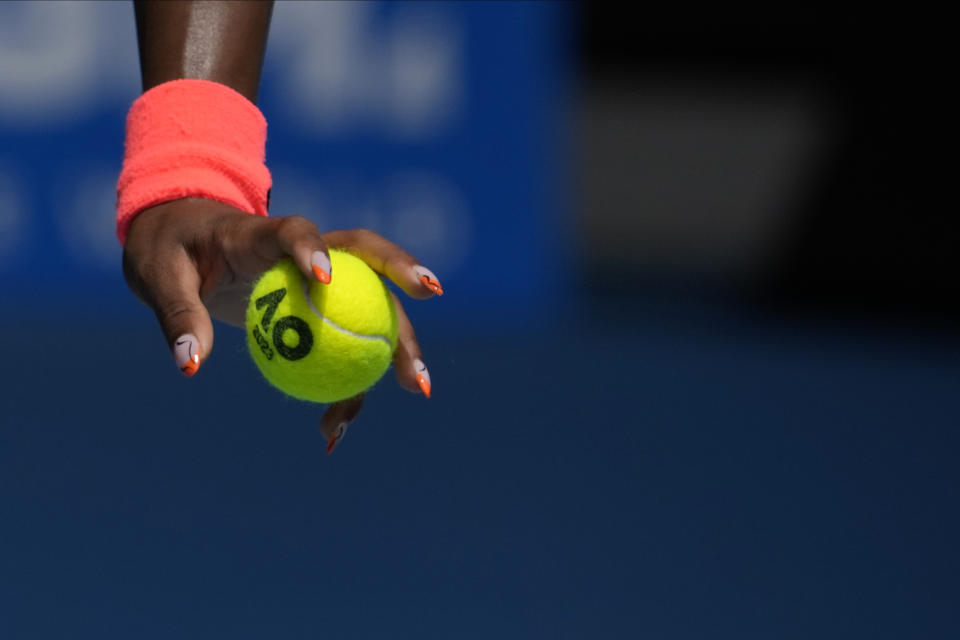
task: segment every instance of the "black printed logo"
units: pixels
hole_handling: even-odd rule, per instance
[[[257,310],[264,309],[261,322],[264,332],[272,337],[272,346],[280,356],[288,360],[293,361],[303,358],[311,351],[313,344],[313,336],[309,325],[299,317],[291,315],[282,317],[272,322],[278,306],[287,294],[286,288],[281,288],[256,299],[255,305]],[[260,329],[260,326],[254,326],[252,333],[253,337],[268,360],[273,358],[273,349]],[[288,330],[296,333],[298,337],[297,345],[292,347],[284,342],[283,337]]]

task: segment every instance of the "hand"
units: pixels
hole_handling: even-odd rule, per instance
[[[123,271],[131,291],[154,310],[178,367],[187,377],[194,375],[212,351],[214,333],[210,315],[233,326],[244,327],[247,298],[256,278],[283,257],[290,256],[305,276],[326,283],[337,275],[331,272],[328,247],[346,248],[413,298],[422,299],[444,294],[436,276],[399,247],[371,231],[362,229],[321,233],[313,223],[300,216],[269,218],[252,215],[215,201],[188,198],[157,205],[138,214],[131,225],[123,253]],[[399,385],[408,390],[430,396],[430,378],[412,327],[399,300],[393,293],[398,319],[398,343],[392,360]],[[321,431],[328,440],[328,453],[335,447],[362,406],[362,395],[330,405],[321,420]]]

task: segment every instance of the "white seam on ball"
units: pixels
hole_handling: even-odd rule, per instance
[[[317,317],[335,329],[349,336],[362,339],[383,341],[392,350],[392,345],[387,337],[382,335],[371,335],[358,333],[341,326],[326,317],[318,311],[309,293],[309,282],[301,274],[301,281],[303,293],[310,309]]]

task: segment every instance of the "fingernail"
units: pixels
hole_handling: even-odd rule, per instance
[[[426,366],[423,361],[419,359],[415,359],[413,363],[416,373],[416,380],[421,390],[426,397],[430,399],[431,391],[431,382],[429,373]]]
[[[329,284],[331,278],[330,274],[332,269],[330,261],[326,254],[321,251],[315,251],[311,257],[311,266],[314,274],[318,281],[324,284]]]
[[[419,280],[427,287],[439,296],[442,296],[444,292],[440,282],[432,271],[420,265],[415,265],[413,268]]]
[[[177,365],[183,374],[188,377],[192,377],[199,369],[202,350],[199,342],[195,336],[191,334],[185,334],[176,340],[174,345],[173,354]]]
[[[342,439],[345,435],[348,426],[348,422],[341,422],[336,428],[329,441],[326,450],[326,454],[330,454]]]

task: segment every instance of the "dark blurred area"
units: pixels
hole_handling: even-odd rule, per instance
[[[933,18],[918,28],[912,16],[813,8],[795,3],[762,9],[729,7],[645,7],[637,19],[629,19],[601,2],[581,4],[583,96],[581,135],[584,215],[581,222],[590,241],[585,254],[595,274],[590,282],[622,293],[651,288],[664,295],[663,280],[689,293],[728,294],[766,308],[800,313],[865,315],[880,323],[933,322],[952,331],[958,319],[956,276],[960,269],[956,240],[959,226],[947,203],[949,148],[943,141],[953,128],[946,101],[949,72]]]

